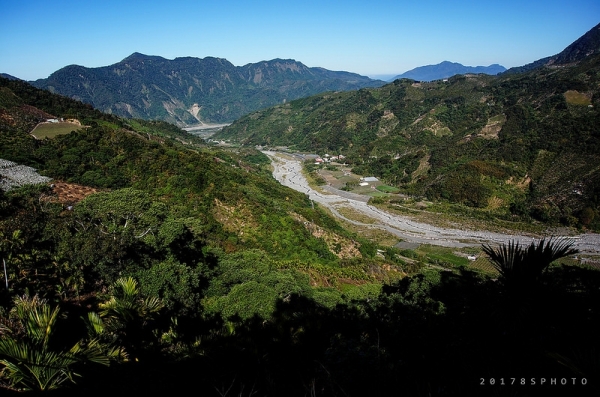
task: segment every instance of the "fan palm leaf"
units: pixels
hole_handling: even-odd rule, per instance
[[[14,387],[26,390],[37,390],[41,391],[56,389],[67,380],[74,381],[74,377],[78,376],[73,369],[76,364],[82,362],[92,362],[108,366],[111,360],[125,357],[122,350],[102,343],[100,339],[94,338],[87,340],[83,339],[67,350],[51,350],[50,341],[55,331],[55,327],[60,311],[58,307],[52,308],[43,300],[36,297],[30,298],[26,296],[15,299],[15,307],[11,310],[11,314],[21,325],[24,332],[18,332],[13,335],[9,332],[0,339],[0,376],[4,378]]]
[[[71,370],[71,366],[80,360],[69,352],[57,352],[49,351],[37,344],[33,344],[21,341],[11,338],[5,338],[0,343],[0,355],[4,357],[0,362],[4,367],[1,372],[3,376],[8,379],[13,386],[17,386],[27,390],[51,390],[57,388],[66,380],[72,380],[76,374]]]
[[[161,310],[164,306],[161,300],[157,297],[150,297],[143,299],[140,297],[140,293],[137,281],[131,277],[117,279],[113,287],[112,296],[106,302],[99,304],[100,312],[100,316],[111,319],[116,319],[124,323],[130,322],[136,318],[145,318]]]
[[[502,244],[497,248],[487,245],[482,246],[483,250],[488,256],[496,270],[500,273],[501,278],[507,283],[512,284],[522,284],[522,285],[534,283],[548,267],[551,263],[561,258],[577,253],[579,251],[573,247],[574,242],[568,239],[552,237],[548,239],[544,238],[538,242],[534,241],[527,247],[523,247],[517,241],[511,241],[507,244]]]

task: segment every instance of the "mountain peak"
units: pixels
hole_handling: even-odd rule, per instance
[[[467,73],[495,75],[499,73],[503,72],[507,69],[498,64],[493,64],[489,66],[465,66],[459,63],[448,61],[444,61],[435,65],[429,65],[418,67],[395,77],[393,80],[402,78],[406,78],[421,81],[429,81],[452,77],[453,76],[459,74],[467,74]]]
[[[127,62],[145,60],[164,60],[164,58],[157,56],[146,55],[138,52],[135,52],[125,58],[121,61],[122,63]]]
[[[600,23],[587,32],[582,36],[567,47],[561,52],[553,56],[546,57],[522,66],[512,68],[506,71],[507,74],[526,72],[532,70],[551,65],[563,65],[581,61],[593,55],[600,54]]]
[[[581,60],[591,55],[600,53],[600,23],[587,32],[581,37],[567,47],[560,53],[555,56],[553,63],[562,64],[574,62]]]

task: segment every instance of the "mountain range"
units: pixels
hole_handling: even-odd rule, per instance
[[[186,57],[169,60],[161,57],[134,53],[120,62],[109,66],[94,68],[72,65],[60,69],[47,78],[29,82],[34,86],[87,103],[104,112],[128,118],[159,119],[183,127],[205,123],[227,123],[253,111],[326,91],[345,91],[382,86],[386,82],[344,71],[332,71],[318,67],[309,67],[292,59],[277,59],[239,66],[235,66],[225,59],[210,57],[202,58]],[[391,79],[406,78],[422,81],[428,81],[450,77],[459,74],[475,73],[496,74],[505,71],[504,67],[497,65],[471,67],[446,61],[436,65],[421,66]]]
[[[159,119],[181,126],[196,125],[202,123],[217,123],[230,122],[252,111],[326,91],[342,91],[381,86],[384,82],[356,74],[342,71],[332,71],[317,67],[309,67],[292,59],[278,59],[239,66],[235,66],[225,59],[212,57],[200,58],[186,57],[170,60],[160,57],[135,53],[120,62],[109,66],[94,68],[72,65],[56,71],[47,78],[31,82],[35,86],[87,103],[104,112],[130,118]]]
[[[459,63],[444,61],[435,65],[428,65],[415,68],[397,76],[389,81],[404,78],[412,79],[418,81],[430,81],[448,78],[460,74],[482,74],[495,75],[506,71],[506,68],[498,64],[494,64],[489,66],[478,66],[474,67],[470,66],[465,66]]]
[[[561,53],[525,72],[496,75],[468,74],[430,82],[400,79],[382,87],[348,92],[320,94],[249,114],[213,136],[244,145],[288,146],[292,150],[345,155],[345,160],[359,175],[374,175],[412,196],[463,204],[509,219],[513,216],[530,216],[538,220],[560,219],[566,224],[590,225],[590,214],[600,214],[600,111],[600,73],[599,28],[595,27]]]
[[[344,153],[346,165],[327,164],[323,169],[352,183],[349,168],[358,175],[380,175],[384,190],[372,189],[370,204],[397,214],[427,216],[464,231],[465,243],[472,244],[470,229],[482,237],[486,229],[469,227],[473,214],[515,230],[531,219],[600,231],[600,56],[588,36],[574,54],[523,72],[498,75],[470,74],[432,82],[399,79],[383,87],[321,93],[252,112],[221,132],[242,145],[216,148],[166,122],[122,118],[18,80],[0,77],[0,163],[22,179],[31,177],[12,163],[23,164],[56,181],[54,185],[36,184],[0,192],[0,252],[4,266],[0,304],[0,387],[5,395],[39,394],[37,390],[56,396],[159,395],[250,395],[295,397],[429,395],[562,395],[597,396],[600,272],[574,259],[571,239],[535,239],[529,247],[516,244],[443,248],[429,245],[395,248],[397,239],[338,199],[331,213],[307,196],[275,181],[269,158],[248,144],[285,144],[321,153]],[[172,89],[194,74],[177,69],[169,72],[163,58],[138,55],[109,73],[127,75],[123,92],[144,86],[149,101],[163,86]],[[236,68],[220,73],[226,61],[213,58],[210,72],[227,79],[200,80],[191,88],[219,101],[235,90]],[[280,73],[249,71],[253,86],[294,72],[292,63],[278,59]],[[48,118],[73,120],[70,131],[34,138]],[[162,72],[146,77],[147,65],[163,64]],[[513,387],[497,374],[520,374]],[[570,382],[540,384],[549,376]],[[333,213],[349,218],[342,224],[332,217]],[[72,67],[74,73],[86,73],[85,68]],[[89,85],[91,92],[108,86]],[[427,237],[414,228],[414,237]]]

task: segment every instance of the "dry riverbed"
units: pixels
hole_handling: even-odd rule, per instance
[[[417,221],[409,217],[391,213],[368,204],[369,197],[342,191],[326,186],[315,189],[311,188],[303,174],[301,159],[293,155],[264,151],[272,160],[274,178],[282,184],[300,192],[307,194],[311,200],[329,209],[333,215],[350,224],[365,227],[381,229],[396,236],[400,239],[408,242],[460,248],[485,244],[499,244],[515,240],[522,244],[527,244],[543,235],[500,233],[490,231],[440,227]],[[575,245],[582,254],[593,255],[600,255],[600,234],[588,233],[569,237],[574,240]],[[342,215],[350,210],[368,218],[368,223],[361,222]]]

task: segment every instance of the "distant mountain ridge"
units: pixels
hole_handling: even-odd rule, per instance
[[[4,73],[0,73],[0,77],[1,77],[11,80],[20,80],[20,79],[16,77],[9,74]]]
[[[447,78],[461,74],[481,74],[496,75],[507,70],[506,68],[498,64],[494,64],[487,66],[465,66],[459,63],[444,61],[438,64],[422,66],[408,71],[395,77],[391,81],[398,79],[405,78],[421,81],[430,81]]]
[[[106,67],[91,68],[75,65],[67,66],[55,72],[47,78],[31,82],[35,86],[88,103],[102,111],[120,116],[164,120],[181,126],[194,125],[206,122],[229,122],[255,110],[326,91],[341,91],[380,86],[386,83],[353,73],[310,67],[291,59],[277,59],[239,66],[235,66],[225,59],[212,57],[201,58],[183,57],[170,60],[161,57],[134,53],[117,63]]]

